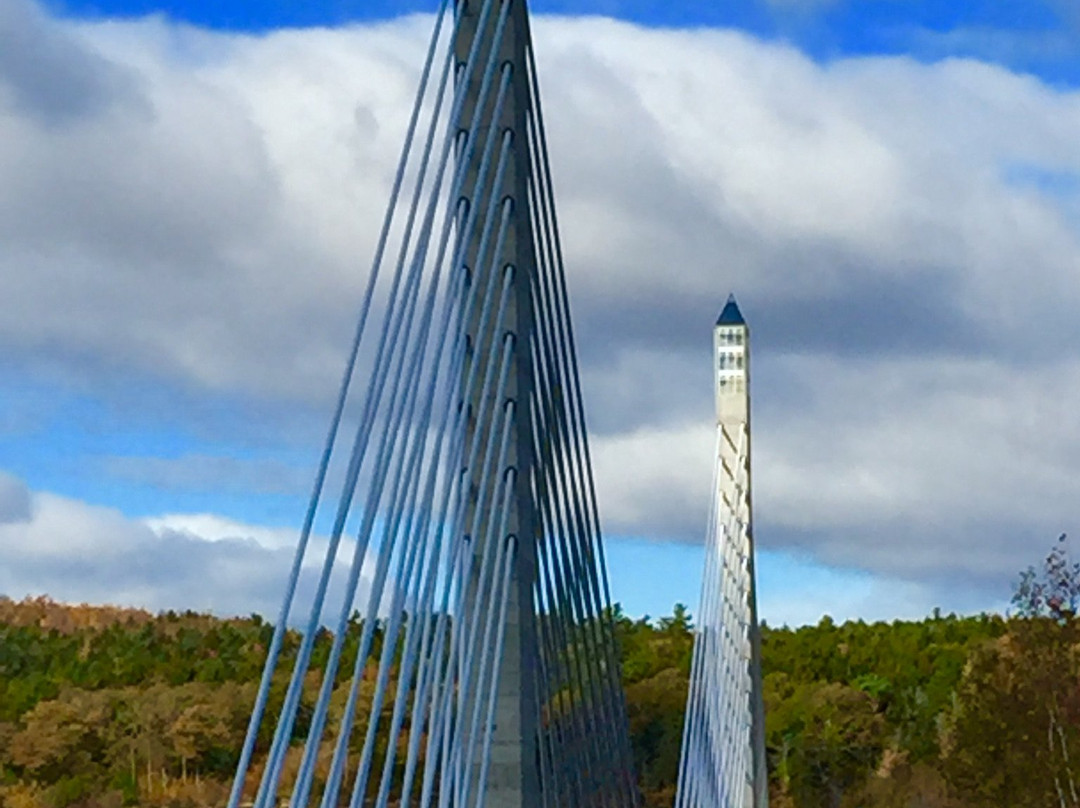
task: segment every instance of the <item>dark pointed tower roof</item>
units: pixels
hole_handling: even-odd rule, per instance
[[[716,325],[745,325],[745,321],[737,304],[735,299],[734,294],[730,294],[716,322]]]

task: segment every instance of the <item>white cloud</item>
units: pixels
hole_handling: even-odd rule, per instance
[[[152,609],[197,609],[224,615],[255,613],[276,617],[298,538],[298,530],[251,525],[212,514],[170,514],[146,518],[130,518],[119,511],[46,492],[27,492],[31,507],[25,518],[0,522],[0,593],[16,598],[43,593],[63,601],[104,603]],[[291,620],[298,623],[305,620],[327,545],[325,538],[314,536],[309,547]],[[329,592],[324,620],[334,620],[343,595],[344,556],[352,552],[351,542],[342,544]],[[369,578],[367,570],[362,576],[358,602],[363,603]],[[23,492],[28,490],[18,479],[5,474],[0,481],[9,480]]]
[[[701,541],[704,535],[711,479],[715,429],[707,425],[694,424],[667,428],[644,428],[628,433],[602,437],[593,443],[593,463],[604,526],[606,533]]]
[[[207,542],[225,542],[239,540],[248,540],[253,541],[262,548],[270,550],[295,549],[298,539],[298,531],[291,528],[277,528],[247,524],[215,514],[207,513],[194,513],[190,514],[166,514],[141,520],[157,534],[175,533]]]
[[[812,360],[789,367],[815,387],[803,413],[762,433],[757,459],[763,488],[770,496],[762,508],[773,522],[790,526],[850,527],[870,523],[925,520],[944,525],[958,518],[1025,522],[1054,531],[1047,521],[1072,512],[1075,489],[1073,471],[1080,460],[1080,427],[1071,416],[1072,404],[1080,393],[1080,362],[1030,369],[1006,369],[989,362],[942,361],[936,364],[903,360],[888,362],[839,364]]]
[[[1068,405],[1079,391],[1080,200],[1011,178],[1015,165],[1066,175],[1080,173],[1080,95],[968,59],[925,65],[904,58],[858,58],[820,65],[792,48],[725,31],[654,31],[601,19],[541,19],[536,22],[537,50],[590,422],[594,425],[601,510],[612,532],[694,539],[706,512],[711,436],[709,325],[728,290],[736,290],[755,331],[756,463],[760,542],[799,548],[817,558],[922,580],[942,569],[995,581],[1032,560],[1031,542],[1075,523],[1080,452]],[[288,405],[326,399],[334,390],[400,141],[429,23],[424,17],[338,30],[285,31],[258,37],[207,33],[158,20],[82,23],[54,20],[25,0],[15,0],[0,15],[0,344],[17,367],[65,373],[106,397],[133,372],[200,394],[222,393]],[[55,501],[45,513],[98,523],[114,517]],[[122,519],[115,527],[133,543],[158,533]],[[176,482],[176,467],[126,469]]]
[[[841,365],[811,362],[791,372],[803,375],[812,384],[806,410],[782,424],[766,419],[757,451],[759,520],[782,542],[813,552],[821,561],[882,571],[923,581],[944,579],[982,581],[1001,595],[1018,570],[1039,560],[1055,534],[1073,529],[1079,516],[1075,473],[1080,464],[1080,430],[1070,412],[1080,390],[1080,362],[1061,363],[1048,367],[1006,369],[988,361],[907,361]]]

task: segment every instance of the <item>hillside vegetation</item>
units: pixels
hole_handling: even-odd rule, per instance
[[[939,615],[917,622],[835,624],[827,617],[814,627],[763,629],[764,692],[773,808],[1080,808],[1080,625],[1069,601],[1061,601],[1032,571],[1019,617]],[[6,808],[119,808],[123,805],[185,807],[224,805],[272,627],[258,617],[223,620],[201,615],[62,605],[43,598],[16,602],[0,597],[0,799]],[[616,611],[633,746],[646,805],[669,807],[673,800],[693,639],[691,615],[678,605],[670,618],[632,620]],[[285,681],[278,677],[270,705],[280,704]],[[293,744],[299,744],[305,729],[303,709]],[[353,623],[349,636],[353,655],[360,624]],[[287,766],[286,781],[296,769],[295,753]],[[324,635],[317,646],[325,654],[330,639]],[[298,640],[288,637],[286,659]]]

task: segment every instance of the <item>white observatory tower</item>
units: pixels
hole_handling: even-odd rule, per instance
[[[749,407],[749,329],[732,294],[717,319],[714,331],[714,368],[717,429],[726,430],[729,438],[745,435],[748,443],[750,414]],[[749,453],[748,448],[745,457],[748,479],[749,463]]]
[[[716,435],[713,499],[706,539],[706,563],[698,615],[676,808],[767,808],[768,798],[764,737],[764,713],[761,690],[760,637],[758,628],[752,526],[750,457],[750,332],[733,295],[720,312],[713,332]]]

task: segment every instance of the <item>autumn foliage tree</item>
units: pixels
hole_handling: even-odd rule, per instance
[[[771,805],[781,808],[1080,808],[1076,765],[1080,760],[1080,566],[1072,562],[1063,536],[1043,564],[1020,575],[1012,617],[934,615],[922,621],[836,623],[828,618],[802,628],[761,628]],[[222,620],[205,615],[58,604],[43,598],[17,602],[0,597],[0,807],[5,808],[211,808],[225,800],[272,629],[259,617]],[[675,792],[694,633],[690,610],[678,604],[670,617],[630,619],[616,605],[609,613],[619,645],[632,745],[646,808],[670,808]],[[302,697],[301,712],[283,770],[286,789],[295,772],[319,675],[311,673]],[[299,637],[288,631],[282,670],[271,686],[270,713],[281,705]],[[253,795],[272,731],[268,724],[260,735],[245,797]],[[342,674],[331,699],[331,725],[340,717],[347,682]],[[345,656],[357,654],[358,618],[350,624]],[[324,631],[317,637],[314,658],[325,659],[331,637]],[[349,749],[357,754],[367,723],[361,719]],[[373,683],[366,679],[360,687],[361,704],[370,704]],[[315,786],[323,781],[329,749],[320,756]],[[387,752],[382,739],[376,757]]]

